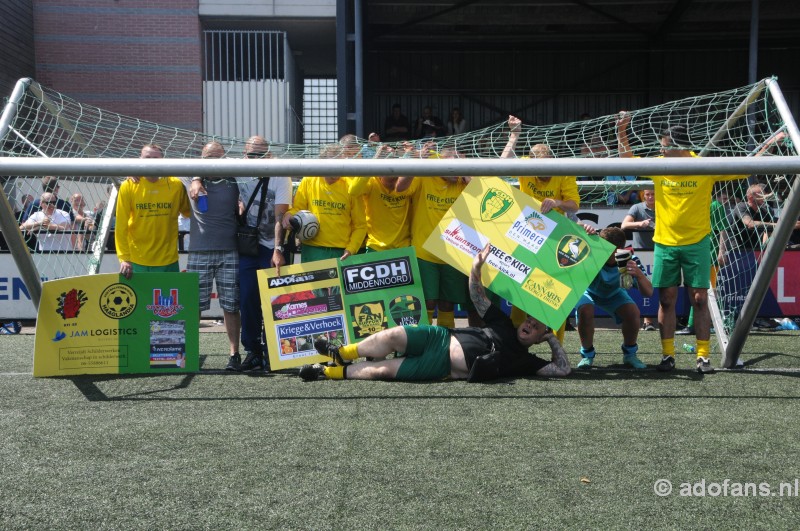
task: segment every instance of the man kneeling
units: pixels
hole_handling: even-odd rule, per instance
[[[509,318],[489,301],[481,281],[481,269],[491,249],[488,244],[474,259],[469,281],[470,298],[486,324],[486,328],[458,328],[453,330],[436,326],[404,326],[384,330],[367,338],[360,343],[334,348],[322,339],[314,343],[318,351],[333,358],[337,366],[306,365],[301,368],[300,375],[304,380],[315,380],[322,376],[331,379],[399,380],[408,381],[454,379],[465,379],[471,382],[485,381],[498,378],[531,376],[562,377],[570,374],[570,367],[564,350],[550,329],[530,315],[516,330]],[[550,363],[528,352],[530,346],[547,341],[553,354]],[[361,357],[377,360],[350,364],[346,363]],[[396,357],[386,359],[393,352]]]

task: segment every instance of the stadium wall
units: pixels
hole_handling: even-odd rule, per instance
[[[202,131],[202,114],[201,29],[196,0],[34,0],[36,78],[40,83],[62,92],[79,101],[119,113],[164,124],[198,131]]]
[[[25,77],[35,77],[33,4],[32,0],[0,0],[0,48],[3,52],[0,56],[0,102],[11,94],[17,79]]]

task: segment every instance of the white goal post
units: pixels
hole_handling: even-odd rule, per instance
[[[97,271],[109,228],[118,182],[126,176],[207,176],[211,177],[412,175],[422,176],[640,176],[635,180],[607,180],[602,177],[586,177],[579,180],[582,203],[603,203],[607,192],[652,187],[647,175],[757,175],[771,184],[780,180],[783,185],[769,190],[781,215],[765,246],[759,250],[761,259],[742,306],[726,315],[725,301],[710,290],[711,308],[724,367],[731,367],[739,355],[800,213],[798,188],[800,132],[774,79],[766,79],[750,87],[631,112],[631,144],[640,158],[621,158],[613,141],[614,117],[600,117],[589,122],[523,128],[523,150],[543,142],[554,147],[554,158],[498,158],[509,132],[504,123],[463,135],[439,139],[438,149],[456,148],[466,158],[342,158],[342,154],[350,145],[338,144],[321,146],[273,145],[274,159],[240,159],[243,139],[221,139],[231,158],[200,160],[197,150],[212,137],[140,121],[79,104],[30,80],[19,83],[0,117],[0,174],[30,187],[40,177],[55,175],[67,182],[79,178],[87,187],[92,183],[110,183],[103,220],[98,219],[99,235],[86,258],[87,272]],[[33,301],[38,306],[41,287],[38,268],[19,230],[12,202],[0,186],[0,227]],[[702,156],[697,158],[656,158],[660,126],[677,118],[693,131],[693,148]],[[156,142],[166,146],[164,159],[133,159],[142,144]],[[773,156],[753,157],[768,147],[776,134],[785,134],[789,140]],[[97,126],[112,117],[111,123],[123,124],[106,137],[96,132],[114,128]],[[372,149],[367,141],[356,139],[358,150]],[[752,116],[759,116],[758,128],[751,123]],[[393,144],[397,153],[403,146]]]

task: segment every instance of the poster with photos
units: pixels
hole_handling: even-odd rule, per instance
[[[137,273],[129,280],[117,274],[103,274],[65,278],[44,282],[38,313],[34,352],[34,377],[92,374],[139,374],[195,372],[199,370],[199,298],[197,273]]]
[[[267,348],[271,369],[278,370],[296,367],[310,363],[326,363],[330,358],[319,355],[314,348],[314,340],[324,338],[339,346],[348,344],[337,260],[332,259],[308,263],[281,267],[281,275],[277,277],[275,269],[261,270],[257,272],[267,341]]]
[[[275,269],[259,270],[258,275],[267,340],[270,365],[274,370],[296,367],[310,363],[324,363],[331,359],[317,353],[313,343],[322,337],[332,346],[340,346],[359,341],[382,330],[395,326],[428,324],[420,278],[414,248],[408,248],[352,256],[343,262],[333,259],[281,267],[281,276],[277,276]]]
[[[348,317],[348,326],[351,338],[356,342],[385,329],[397,326],[428,324],[428,320],[416,256],[413,246],[376,253],[369,253],[352,256],[339,264],[341,275],[342,289]]]

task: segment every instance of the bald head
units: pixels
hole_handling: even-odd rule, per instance
[[[254,135],[247,139],[244,150],[244,154],[246,158],[261,158],[269,156],[269,143],[262,136]]]
[[[223,146],[219,142],[213,141],[206,144],[202,149],[201,158],[223,158],[225,155],[225,150]]]

